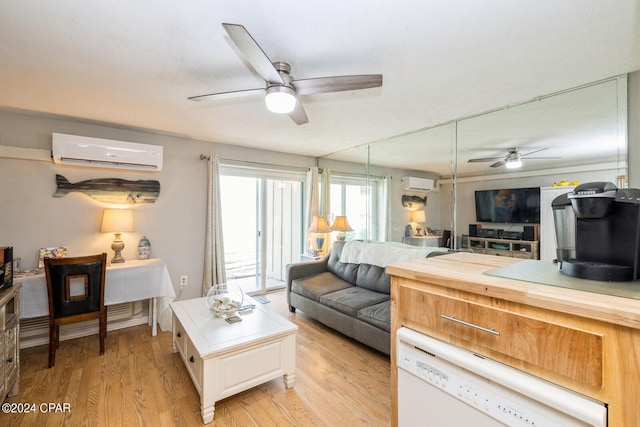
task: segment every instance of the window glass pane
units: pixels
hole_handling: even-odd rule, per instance
[[[329,218],[326,218],[330,226],[335,219],[335,217],[340,215],[344,215],[343,202],[342,202],[344,197],[342,184],[334,184],[332,183],[330,187],[330,211]]]
[[[346,240],[358,239],[367,240],[367,239],[378,240],[384,240],[379,234],[380,229],[377,225],[379,215],[378,211],[379,207],[377,190],[379,186],[379,182],[375,180],[353,177],[337,176],[333,176],[332,180],[330,196],[331,202],[331,212],[328,219],[332,223],[336,216],[341,215],[346,215],[349,223],[354,230],[346,233]]]
[[[370,209],[370,201],[367,200],[367,187],[365,186],[347,184],[345,187],[345,214],[350,224],[354,231],[347,233],[347,239],[367,239],[367,230],[368,228],[367,213]]]
[[[225,265],[228,282],[241,285],[255,283],[256,272],[257,242],[256,236],[257,216],[257,179],[252,177],[225,176],[220,177],[220,187],[225,260]]]

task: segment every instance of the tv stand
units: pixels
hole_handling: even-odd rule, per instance
[[[539,259],[539,241],[517,240],[492,238],[478,237],[473,237],[466,235],[462,235],[462,247],[476,253],[525,259]]]

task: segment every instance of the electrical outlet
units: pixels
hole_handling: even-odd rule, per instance
[[[184,275],[180,277],[180,284],[181,288],[187,286],[188,282],[188,276],[186,275]]]

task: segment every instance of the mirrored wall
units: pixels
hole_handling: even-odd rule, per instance
[[[408,131],[403,134],[327,156],[319,161],[331,165],[332,170],[338,170],[341,162],[363,165],[361,169],[369,173],[387,175],[391,180],[389,195],[392,199],[389,214],[387,240],[400,241],[408,218],[399,201],[403,192],[399,182],[401,176],[415,176],[438,179],[437,191],[428,193],[427,212],[427,225],[433,228],[452,230],[455,237],[467,233],[468,224],[475,223],[474,190],[516,187],[550,187],[565,180],[569,182],[609,181],[619,184],[627,175],[627,77],[625,75],[547,95],[437,126]],[[514,159],[522,162],[519,168],[508,168]]]

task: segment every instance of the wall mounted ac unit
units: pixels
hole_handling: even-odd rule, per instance
[[[432,191],[434,188],[434,180],[430,179],[414,177],[401,177],[401,184],[402,190],[407,191]]]
[[[110,168],[152,171],[161,171],[163,164],[163,146],[158,146],[104,139],[72,135],[52,133],[52,158],[54,163],[60,164]]]

